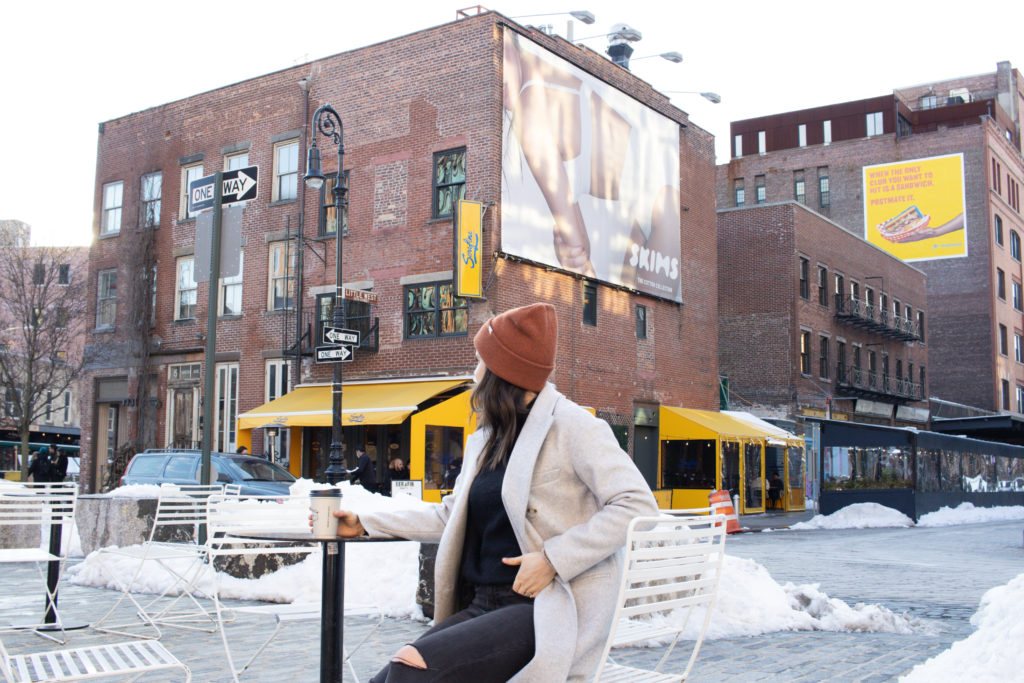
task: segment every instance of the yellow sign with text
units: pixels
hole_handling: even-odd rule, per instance
[[[964,166],[962,153],[863,167],[865,240],[905,262],[967,256]]]
[[[481,202],[466,200],[459,200],[456,207],[456,222],[454,252],[455,268],[455,295],[459,297],[481,298],[483,294],[482,289],[482,222],[484,207]]]

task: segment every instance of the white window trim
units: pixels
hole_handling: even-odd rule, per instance
[[[249,160],[249,150],[238,152],[231,154],[225,155],[224,160],[224,170],[227,171],[248,167],[250,165]]]
[[[798,124],[798,147],[807,147],[807,124]]]
[[[734,158],[739,158],[743,156],[743,138],[742,134],[738,134],[734,136]]]
[[[123,202],[123,193],[124,185],[123,181],[116,181],[103,185],[103,204],[101,216],[100,231],[101,236],[118,234],[121,229]]]
[[[299,142],[298,138],[293,138],[276,143],[273,148],[273,167],[272,202],[281,201],[290,201],[297,198],[298,171],[299,167],[298,152]],[[288,175],[294,174],[296,181],[296,185],[295,196],[281,197],[281,180],[282,174],[279,165],[279,159],[281,150],[291,146],[295,147],[296,164],[294,172],[289,171]]]
[[[181,167],[181,187],[179,207],[179,220],[187,220],[195,217],[188,212],[189,202],[189,175],[190,171],[196,170],[197,174],[192,180],[203,177],[203,165],[202,162],[185,165]]]
[[[221,278],[219,287],[218,316],[231,315],[242,315],[242,309],[243,285],[244,261],[244,251],[239,250],[239,271],[237,275],[232,277]],[[239,291],[238,300],[238,311],[227,314],[225,313],[226,295],[226,291],[229,286],[237,286]]]
[[[142,175],[140,182],[140,226],[146,228],[159,226],[162,208],[162,172],[156,171]],[[152,204],[156,206],[152,222],[148,222],[147,207]]]
[[[766,155],[766,131],[760,130],[762,131],[758,131],[758,151],[759,155]]]
[[[292,267],[292,259],[294,259],[294,251],[289,240],[282,240],[268,243],[267,311],[280,310],[290,310],[294,305],[294,284],[292,287],[292,306],[286,306],[279,309],[274,307],[274,287],[275,279],[282,279],[286,281],[295,277],[294,271]],[[281,276],[275,276],[273,272],[274,264],[274,260],[273,256],[275,248],[280,248],[283,244],[284,249],[285,275]]]
[[[214,418],[215,434],[214,451],[233,453],[237,446],[237,411],[239,388],[239,363],[221,363],[216,365]]]
[[[174,311],[174,320],[184,320],[195,319],[197,311],[198,295],[198,285],[194,279],[194,256],[179,257],[176,261],[175,282]],[[189,292],[193,292],[195,299],[191,304],[193,311],[193,315],[182,315],[182,295]],[[190,286],[183,286],[182,279],[182,273],[184,264],[189,264],[190,269],[189,280]]]
[[[117,268],[113,269],[105,269],[98,272],[97,277],[97,306],[96,329],[113,329],[116,323],[117,293],[116,287],[117,273]],[[109,277],[112,273],[114,280],[114,292],[112,296],[102,297],[104,277]],[[110,322],[100,322],[103,317],[103,311],[109,306],[111,309]],[[108,295],[109,293],[109,283],[108,285]]]
[[[831,120],[823,120],[823,144],[827,145],[832,143],[832,131]]]

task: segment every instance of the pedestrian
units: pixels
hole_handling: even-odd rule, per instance
[[[621,570],[621,552],[631,518],[657,513],[657,504],[643,477],[620,447],[608,425],[559,393],[547,380],[554,367],[558,333],[554,306],[535,304],[505,312],[487,321],[474,338],[478,359],[472,401],[481,427],[467,441],[462,472],[454,492],[439,503],[408,510],[366,512],[338,511],[340,536],[370,535],[439,543],[435,564],[435,625],[413,643],[402,647],[371,683],[435,681],[516,682],[582,681],[593,677],[609,633]]]
[[[455,482],[461,472],[462,462],[463,462],[462,458],[454,458],[449,464],[443,480],[442,488],[447,489],[453,489],[455,485]]]
[[[56,457],[52,463],[54,472],[52,481],[57,482],[62,482],[67,478],[68,464],[68,456],[65,450],[56,449]]]
[[[54,481],[55,469],[50,460],[48,447],[44,446],[37,451],[34,459],[30,464],[28,470],[28,475],[31,481],[38,483],[48,483]]]
[[[349,482],[354,483],[357,481],[367,490],[374,493],[378,493],[375,468],[373,463],[366,453],[364,445],[356,446],[357,465],[355,469],[348,471],[349,475]]]
[[[248,450],[246,446],[242,445],[238,446],[236,450],[236,454],[240,454],[244,455],[248,454]]]

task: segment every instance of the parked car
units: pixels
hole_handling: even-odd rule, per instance
[[[211,463],[215,482],[227,484],[240,484],[242,495],[287,495],[295,477],[284,469],[264,459],[246,455],[223,453],[211,453]],[[121,479],[121,485],[174,483],[179,484],[197,484],[201,473],[201,454],[199,450],[171,449],[149,449],[134,456]]]

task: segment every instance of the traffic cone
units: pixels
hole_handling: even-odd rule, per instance
[[[724,514],[727,520],[726,527],[727,534],[737,533],[742,531],[738,521],[738,517],[734,508],[731,496],[727,490],[720,490],[709,493],[709,500],[710,506],[714,509],[716,514]]]

